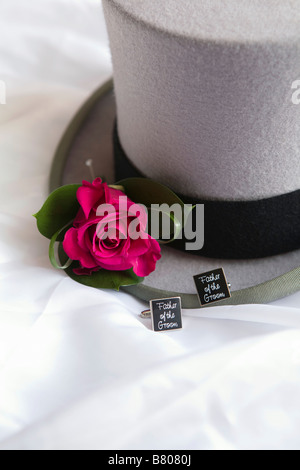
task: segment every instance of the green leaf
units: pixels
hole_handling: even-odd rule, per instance
[[[63,266],[59,265],[56,259],[55,252],[55,244],[59,237],[65,230],[71,226],[71,222],[67,224],[61,229],[56,232],[51,239],[49,247],[49,258],[51,263],[53,267],[57,269],[61,269],[65,270],[66,269],[71,265],[73,261],[70,259],[67,260]]]
[[[107,187],[117,190],[122,191],[123,193],[125,192],[125,188],[123,186],[119,185],[110,185]]]
[[[102,270],[95,272],[88,276],[84,276],[76,275],[73,271],[74,268],[78,267],[78,263],[73,261],[73,264],[65,270],[66,273],[70,278],[79,283],[91,287],[105,289],[111,289],[119,291],[120,287],[124,286],[135,285],[140,283],[144,281],[144,278],[138,276],[134,273],[132,269],[125,271],[110,271],[102,269]],[[60,243],[59,250],[59,257],[62,264],[64,264],[68,258],[63,249]]]
[[[156,209],[152,208],[148,208],[148,214],[149,218],[148,222],[151,230],[151,223],[152,213],[157,212],[158,212],[163,216],[161,217],[166,217],[171,223],[172,224],[170,228],[171,239],[167,240],[162,239],[162,234],[160,234],[160,239],[158,240],[160,244],[166,244],[170,243],[174,241],[178,238],[181,233],[182,229],[182,224],[173,213],[165,212],[161,210],[159,211]]]
[[[54,234],[67,224],[74,219],[79,209],[79,204],[76,198],[77,189],[81,186],[78,184],[69,185],[63,186],[52,192],[38,213],[33,216],[37,218],[37,226],[40,233],[47,238],[51,240]],[[57,240],[62,242],[64,234],[61,233]]]
[[[163,244],[171,243],[181,234],[182,228],[186,224],[188,212],[184,210],[185,206],[183,201],[170,189],[164,185],[150,179],[136,177],[134,178],[130,178],[119,181],[117,184],[123,187],[127,196],[136,203],[144,204],[148,209],[149,221],[148,219],[149,227],[149,233],[151,233],[151,212],[160,212],[164,218],[168,216],[173,227],[173,234],[170,240],[158,240]],[[171,207],[172,205],[177,204],[181,206],[182,212],[182,223],[171,213],[150,207],[155,204],[159,205],[166,204]]]
[[[167,187],[161,184],[150,179],[144,178],[130,178],[119,181],[117,185],[124,187],[126,195],[133,201],[144,205],[148,207],[152,204],[161,204],[165,203],[170,206],[177,203],[184,207],[183,201],[171,190]]]
[[[81,284],[91,287],[105,289],[111,289],[119,291],[120,287],[124,286],[135,285],[143,282],[144,278],[141,278],[135,275],[132,269],[125,271],[109,271],[103,269],[93,273],[88,276],[82,276],[74,274],[72,267],[66,269],[67,275],[75,281]]]

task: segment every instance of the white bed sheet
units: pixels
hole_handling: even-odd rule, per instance
[[[7,89],[7,105],[0,105],[0,224],[0,449],[189,449],[300,449],[300,293],[269,305],[240,306],[184,311],[184,329],[161,334],[150,331],[150,320],[142,320],[138,314],[145,306],[128,295],[90,289],[75,283],[50,267],[47,255],[48,243],[37,232],[32,214],[39,209],[46,195],[51,160],[62,132],[78,107],[91,92],[112,74],[107,37],[100,1],[84,0],[0,0],[0,79],[5,81]]]

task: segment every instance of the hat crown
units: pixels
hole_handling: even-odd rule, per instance
[[[255,200],[283,194],[300,189],[300,105],[293,103],[294,85],[300,78],[300,0],[290,1],[229,0],[225,2],[207,0],[180,2],[173,0],[104,0],[103,4],[109,33],[113,62],[119,136],[123,147],[131,162],[145,175],[170,186],[176,191],[197,198],[225,200]]]
[[[134,18],[139,22],[143,22],[157,29],[170,32],[171,34],[216,41],[219,40],[236,41],[240,42],[244,40],[269,40],[273,41],[279,38],[291,39],[299,38],[300,20],[300,0],[227,0],[220,2],[220,0],[187,0],[183,1],[177,0],[109,0],[125,13]]]

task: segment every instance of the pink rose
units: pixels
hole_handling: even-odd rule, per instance
[[[77,192],[77,199],[81,206],[73,223],[73,227],[67,231],[63,243],[64,250],[70,259],[80,261],[80,268],[73,270],[78,275],[88,275],[100,269],[121,271],[133,268],[134,273],[140,277],[145,277],[155,270],[156,263],[161,257],[161,250],[158,242],[145,232],[147,224],[147,211],[142,207],[132,215],[133,209],[137,207],[132,201],[128,199],[122,191],[111,188],[98,177],[91,183],[84,181]],[[114,213],[105,212],[103,204],[109,204]],[[130,235],[134,236],[132,227],[136,228],[140,236],[134,240]],[[101,205],[103,209],[101,216]]]

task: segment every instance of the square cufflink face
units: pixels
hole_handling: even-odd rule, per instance
[[[194,279],[200,304],[203,306],[223,300],[231,297],[230,286],[227,281],[223,268],[219,268],[194,276]]]
[[[150,308],[152,323],[152,329],[159,332],[162,331],[176,330],[182,328],[182,320],[181,301],[181,297],[174,297],[170,298],[150,300]]]

